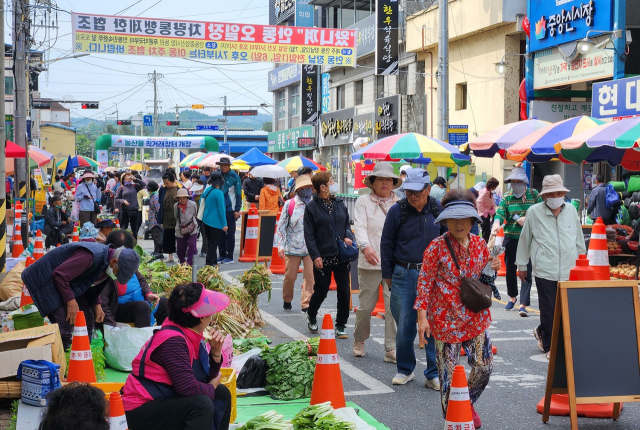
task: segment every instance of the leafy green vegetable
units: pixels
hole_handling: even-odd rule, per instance
[[[300,411],[291,422],[292,422],[294,430],[314,430],[318,429],[325,430],[356,430],[357,426],[353,423],[341,420],[333,414],[334,410],[330,401],[316,405],[310,406]]]
[[[19,400],[16,400],[11,403],[11,407],[10,409],[11,413],[8,424],[6,428],[6,430],[16,430],[17,428],[17,413],[19,405]]]
[[[262,336],[257,338],[237,339],[233,340],[233,348],[241,353],[243,353],[255,348],[259,348],[263,349],[267,347],[271,342],[268,338]]]
[[[147,254],[138,243],[134,247],[134,249],[136,252],[141,258],[146,256]]]
[[[282,400],[292,400],[310,397],[315,369],[315,361],[309,358],[309,349],[307,343],[303,341],[297,341],[278,345],[273,348],[267,348],[261,353],[261,357],[266,361],[269,368],[266,373],[266,383],[265,387],[274,398]]]
[[[248,421],[241,427],[237,430],[292,430],[293,426],[283,420],[284,416],[273,410],[271,410],[253,418]]]
[[[317,355],[319,347],[320,339],[320,337],[314,337],[316,338],[311,338],[307,339],[307,343],[311,348],[310,356],[311,355]]]

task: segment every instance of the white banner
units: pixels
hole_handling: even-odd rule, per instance
[[[106,150],[98,150],[96,151],[97,153],[96,160],[98,163],[98,173],[102,174],[103,173],[105,168],[108,167],[108,151]]]
[[[533,73],[534,75],[534,89],[539,89],[555,87],[579,82],[592,81],[613,77],[614,61],[614,51],[609,49],[593,49],[589,54],[583,55],[579,55],[575,60],[566,61],[556,47],[552,49],[541,51],[535,53]]]
[[[112,135],[112,147],[119,147],[146,148],[169,148],[192,149],[199,149],[205,147],[205,141],[204,137],[161,137],[139,136],[134,136]]]

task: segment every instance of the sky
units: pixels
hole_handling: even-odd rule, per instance
[[[245,63],[209,60],[166,59],[157,57],[142,57],[127,55],[92,54],[86,57],[62,60],[48,65],[49,72],[40,74],[39,89],[43,97],[68,100],[95,100],[100,102],[100,110],[81,110],[79,104],[67,104],[73,117],[88,117],[103,121],[106,116],[115,118],[116,104],[119,118],[127,118],[140,112],[153,112],[153,85],[147,75],[155,70],[164,76],[157,83],[162,111],[174,111],[176,105],[182,106],[194,104],[220,105],[225,94],[229,105],[248,105],[257,106],[262,103],[272,104],[272,96],[267,90],[267,73],[272,67],[272,63]],[[37,50],[48,51],[49,59],[72,55],[72,33],[70,12],[176,19],[258,24],[268,24],[268,0],[100,0],[56,0],[58,9],[58,29],[52,29],[48,38],[43,28],[32,31],[39,42],[50,40]],[[6,42],[11,43],[11,26],[9,17],[6,21]],[[220,109],[207,109],[201,112],[211,115],[222,114]],[[273,113],[270,106],[267,113]]]

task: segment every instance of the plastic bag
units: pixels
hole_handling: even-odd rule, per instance
[[[240,373],[237,382],[237,387],[240,389],[255,388],[261,388],[265,386],[266,379],[267,365],[266,361],[262,359],[259,355],[254,355],[247,360]]]
[[[234,368],[237,374],[240,374],[245,364],[250,357],[260,354],[263,350],[260,348],[254,348],[254,349],[233,358],[232,362],[230,367]]]
[[[132,371],[132,361],[139,352],[144,344],[152,337],[154,327],[139,328],[135,328],[125,324],[117,323],[117,327],[113,327],[108,325],[104,325],[104,333],[106,346],[105,351],[105,356],[107,364],[112,368],[123,371]]]
[[[233,339],[231,335],[227,334],[223,343],[221,354],[222,354],[222,362],[221,367],[227,368],[230,367],[233,359]]]

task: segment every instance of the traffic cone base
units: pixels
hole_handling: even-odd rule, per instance
[[[84,312],[79,311],[76,316],[71,348],[68,373],[67,382],[73,382],[75,381],[93,383],[97,382],[94,368],[90,343]]]
[[[258,212],[254,204],[252,204],[247,216],[247,227],[245,228],[243,254],[237,259],[241,262],[253,262],[256,260],[257,252],[257,243],[259,223],[259,217]]]
[[[312,388],[310,404],[313,405],[330,401],[333,408],[337,409],[346,407],[344,392],[339,363],[334,329],[330,314],[325,314],[323,319],[318,352],[316,360],[316,366]]]
[[[468,386],[465,371],[463,365],[457,365],[454,370],[449,396],[444,429],[464,429],[475,430],[474,426],[470,400]]]
[[[272,250],[271,263],[270,261],[269,270],[274,274],[285,274],[286,268],[285,262],[279,255],[277,246],[274,246]],[[276,230],[281,214],[282,210],[279,210],[277,215],[276,222]]]
[[[576,408],[578,416],[589,418],[613,418],[614,407],[614,403],[602,403],[598,404],[578,404]],[[550,415],[557,416],[570,416],[569,401],[569,396],[565,394],[554,394],[551,398]],[[543,414],[545,397],[537,404],[536,409],[538,413]],[[623,403],[620,403],[620,412],[624,408]]]
[[[120,394],[117,392],[111,392],[109,396],[110,424],[110,430],[128,430],[128,425],[125,414],[122,400]]]

